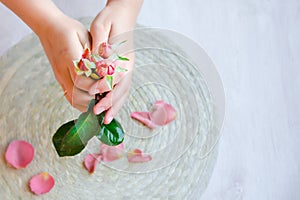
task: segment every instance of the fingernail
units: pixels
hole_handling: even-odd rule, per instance
[[[113,119],[114,118],[110,116],[110,118],[109,116],[105,122],[105,124],[109,124]]]
[[[99,114],[103,112],[104,110],[105,112],[105,108],[104,107],[100,107],[96,110],[96,114]]]

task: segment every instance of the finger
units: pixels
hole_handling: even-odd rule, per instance
[[[112,96],[112,91],[108,93],[107,93],[105,97],[100,100],[94,107],[93,110],[96,115],[97,115],[103,112],[104,111],[109,109],[112,105],[113,104],[111,96]]]
[[[68,91],[71,91],[63,88],[64,92],[64,95],[65,97],[72,106],[82,112],[86,111],[86,107],[81,105],[73,104],[72,98],[73,96],[74,95],[70,92]]]
[[[87,30],[77,31],[77,35],[79,42],[74,43],[71,45],[74,45],[74,48],[70,49],[70,53],[71,57],[69,60],[70,60],[69,71],[71,75],[72,79],[74,83],[78,76],[75,71],[75,67],[72,61],[75,60],[77,60],[81,58],[84,48],[86,45],[89,49],[91,46],[91,38],[90,34]]]
[[[76,60],[80,59],[82,55],[83,51],[83,48],[80,42],[76,42],[75,44],[74,42],[74,48],[70,49],[70,51],[69,58],[67,58],[69,61],[68,69],[71,76],[73,82],[75,82],[77,78],[78,75],[77,75],[75,71],[75,67],[73,61]]]
[[[129,93],[130,86],[131,82],[131,77],[127,76],[116,89],[116,92],[113,93],[112,100],[113,104],[112,105],[107,111],[105,115],[104,122],[104,124],[109,124],[112,120],[117,114],[125,102]]]
[[[122,95],[122,97],[116,101],[117,102],[112,105],[114,106],[110,106],[112,107],[108,109],[105,115],[104,122],[104,124],[109,124],[112,120],[117,114],[122,107],[125,102],[127,99],[127,95]]]
[[[92,24],[91,27],[91,31],[90,29],[92,40],[92,52],[94,53],[98,53],[98,49],[101,43],[107,41],[110,33],[111,24],[106,24],[106,25],[99,21],[95,20]]]
[[[107,82],[106,78],[104,78],[102,79],[91,85],[91,86],[88,90],[88,91],[90,95],[94,95],[98,93],[102,93],[110,91],[111,89]],[[114,86],[120,82],[124,76],[124,73],[115,73],[113,76],[113,83],[112,85]]]
[[[89,91],[89,90],[91,87],[95,82],[95,81],[88,77],[79,75],[74,76],[76,77],[74,81],[75,88],[76,87],[84,91]]]
[[[83,107],[85,112],[86,110],[86,109],[91,99],[93,99],[93,96],[88,94],[88,93],[81,90],[75,87],[73,87],[72,98],[72,105],[75,107]]]
[[[72,105],[72,106],[81,112],[86,112],[87,110],[86,106],[78,105]]]
[[[117,85],[116,86],[113,91],[109,92],[104,98],[99,101],[99,103],[94,106],[94,112],[95,114],[99,114],[105,110],[107,110],[111,107],[124,96],[126,97],[128,93],[130,88],[131,76],[126,76],[126,78],[125,78]]]
[[[78,34],[79,40],[81,43],[83,49],[85,46],[86,46],[90,48],[91,46],[91,41],[90,43],[91,39],[91,36],[89,31],[87,30],[83,30],[85,31],[79,31]]]

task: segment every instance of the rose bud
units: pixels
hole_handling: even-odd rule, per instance
[[[100,44],[98,51],[98,53],[101,57],[105,59],[109,57],[111,55],[112,55],[113,52],[112,45],[111,45],[106,42],[104,42]]]

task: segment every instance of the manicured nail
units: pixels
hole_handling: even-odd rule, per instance
[[[105,122],[105,124],[109,124],[113,119],[113,117],[109,116]]]
[[[103,112],[104,110],[105,112],[105,108],[104,107],[100,107],[96,110],[96,114],[99,114]]]

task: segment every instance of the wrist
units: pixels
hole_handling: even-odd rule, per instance
[[[121,8],[125,9],[129,11],[128,13],[132,14],[136,18],[140,10],[143,3],[143,0],[107,0],[106,6],[119,6]]]
[[[57,27],[59,26],[66,21],[66,14],[65,16],[62,12],[58,12],[56,13],[52,13],[44,17],[47,18],[39,21],[40,22],[35,23],[34,27],[31,27],[32,29],[37,35],[39,37],[43,36],[44,34],[48,34]]]

